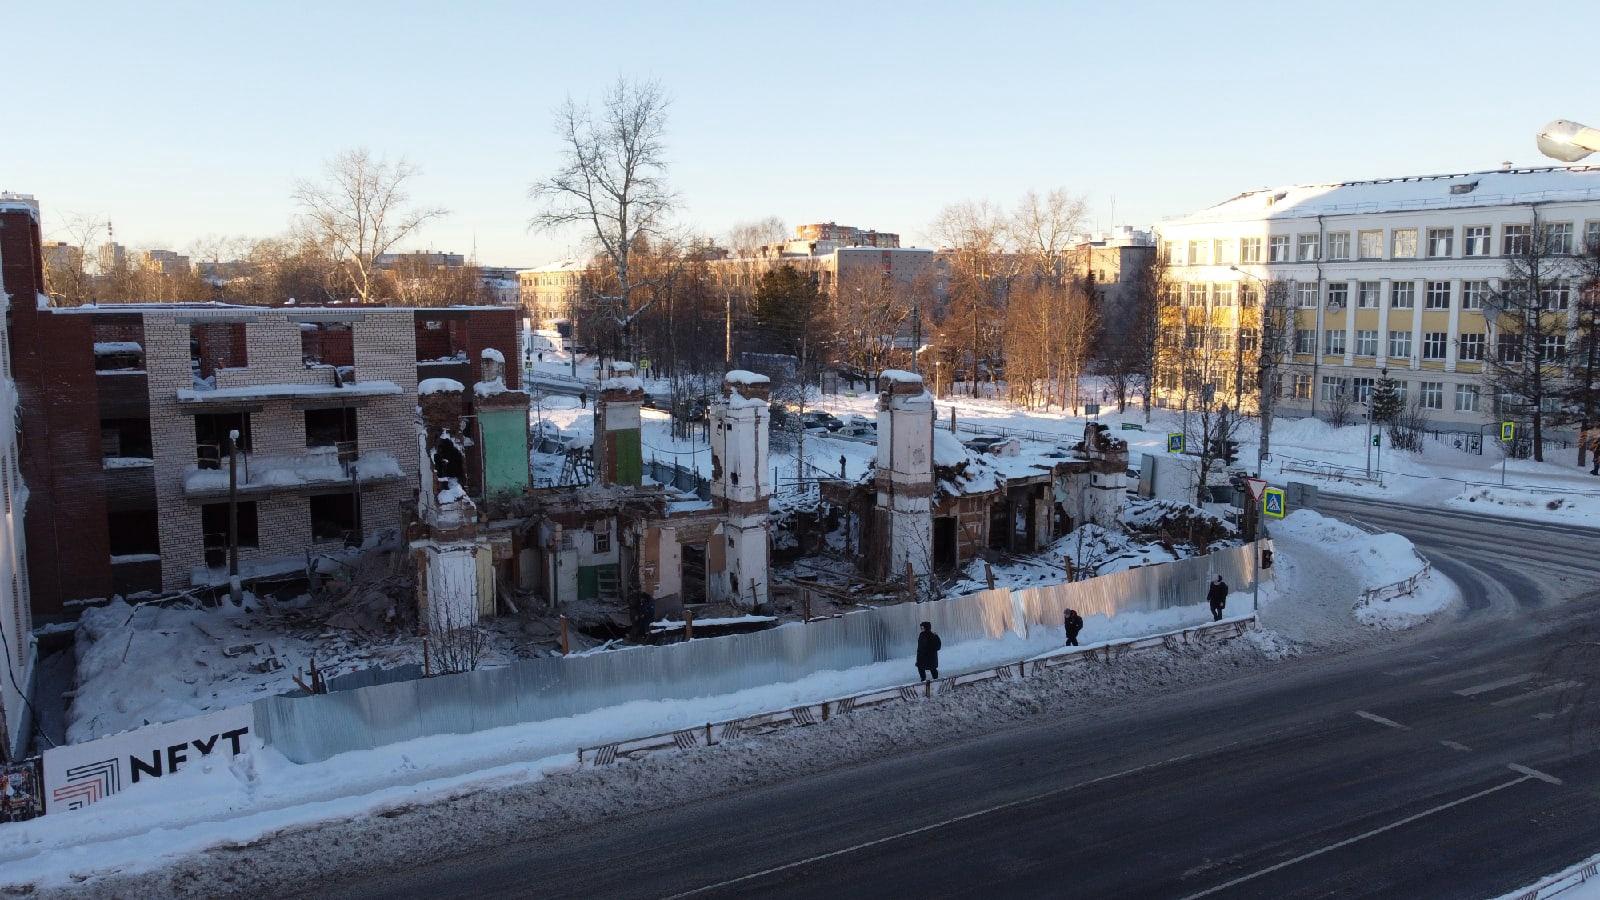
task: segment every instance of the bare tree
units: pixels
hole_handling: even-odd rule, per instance
[[[1600,234],[1587,242],[1578,263],[1576,334],[1575,345],[1570,348],[1568,361],[1571,367],[1571,376],[1563,398],[1576,417],[1579,426],[1578,463],[1580,467],[1586,464],[1586,453],[1596,452],[1596,442],[1600,440]],[[1600,471],[1600,458],[1596,458],[1593,470]]]
[[[952,352],[958,366],[969,370],[973,397],[979,394],[979,380],[986,369],[992,381],[997,381],[1001,355],[999,343],[1005,303],[1014,259],[1006,255],[1009,222],[1002,210],[987,201],[965,201],[945,207],[932,225],[931,234],[946,255],[950,265],[950,304],[937,336]]]
[[[97,251],[109,228],[109,224],[104,217],[79,214],[67,214],[65,223],[51,230],[51,237],[66,243],[77,251],[47,252],[45,264],[46,291],[59,306],[76,306],[93,301],[97,297],[96,280],[87,270],[89,263],[97,261]]]
[[[1323,418],[1330,425],[1336,428],[1351,424],[1354,404],[1352,394],[1347,379],[1341,379],[1341,383],[1332,397],[1325,402],[1323,412]]]
[[[1042,195],[1030,190],[1022,198],[1012,215],[1009,225],[1011,240],[1018,250],[1029,257],[1036,273],[1060,279],[1066,274],[1065,258],[1086,214],[1087,204],[1083,197],[1069,194],[1065,189],[1057,188]]]
[[[415,166],[403,159],[393,162],[373,157],[364,147],[342,153],[326,163],[324,182],[299,181],[293,194],[312,229],[330,246],[353,291],[362,303],[373,302],[381,289],[376,259],[432,220],[447,214],[443,208],[412,208],[406,185],[419,173]]]
[[[727,238],[728,248],[737,256],[750,256],[763,245],[782,242],[788,238],[787,226],[779,216],[768,216],[761,219],[736,223],[729,231]]]
[[[1391,444],[1395,449],[1416,452],[1422,452],[1422,443],[1430,423],[1430,414],[1417,400],[1413,400],[1410,405],[1404,408],[1389,421],[1388,428]]]
[[[603,99],[597,115],[569,98],[556,112],[556,125],[563,145],[561,162],[555,174],[533,185],[529,196],[543,207],[531,225],[549,231],[577,224],[593,231],[591,237],[614,270],[617,294],[609,299],[625,345],[634,320],[650,305],[648,301],[635,308],[634,292],[644,281],[631,264],[636,247],[659,229],[676,200],[666,181],[667,165],[664,139],[669,101],[659,82],[618,79]]]

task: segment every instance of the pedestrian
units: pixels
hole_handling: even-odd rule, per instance
[[[1066,638],[1066,646],[1079,646],[1077,638],[1083,627],[1083,619],[1075,609],[1068,608],[1064,615],[1064,626]]]
[[[1600,435],[1596,435],[1593,443],[1590,448],[1592,461],[1591,475],[1595,475],[1600,476]]]
[[[587,396],[586,391],[580,391],[579,397],[580,399],[580,408],[587,408]]]
[[[1207,599],[1215,622],[1223,618],[1223,611],[1226,605],[1226,599],[1229,593],[1229,587],[1218,573],[1209,587]]]
[[[939,664],[938,655],[942,645],[940,637],[932,630],[930,622],[925,621],[920,624],[921,631],[917,642],[916,665],[919,675],[919,681],[929,681],[930,672],[932,680],[937,680],[939,676],[938,671]]]

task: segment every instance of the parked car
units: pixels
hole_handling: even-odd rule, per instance
[[[835,432],[843,428],[845,423],[830,413],[823,411],[812,411],[804,414],[802,420],[804,427],[810,430],[821,428],[829,432]]]
[[[979,435],[963,441],[964,446],[977,453],[987,453],[997,444],[1003,442],[1005,438],[993,435]]]

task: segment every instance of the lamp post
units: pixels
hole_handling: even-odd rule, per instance
[[[1559,119],[1547,124],[1536,136],[1537,147],[1545,156],[1569,163],[1581,160],[1600,149],[1600,129],[1591,128],[1569,120]]]

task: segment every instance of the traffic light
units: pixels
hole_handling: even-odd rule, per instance
[[[1221,455],[1226,465],[1232,465],[1237,462],[1239,445],[1237,441],[1228,440],[1223,442]]]
[[[1371,439],[1372,446],[1377,447],[1381,446],[1381,434],[1374,433]]]

